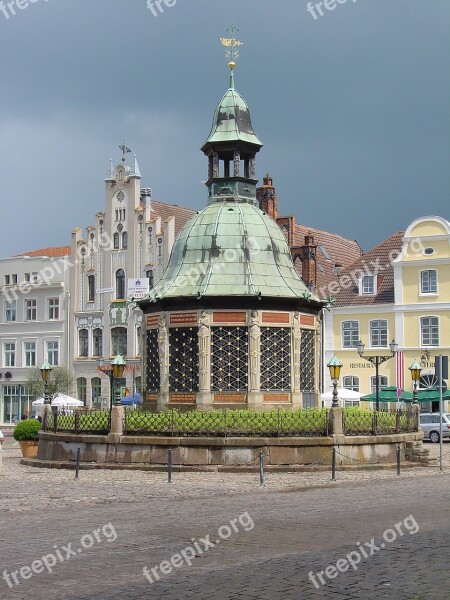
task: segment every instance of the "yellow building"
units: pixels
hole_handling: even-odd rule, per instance
[[[396,233],[337,275],[336,281],[328,285],[328,292],[336,299],[330,311],[324,316],[324,366],[335,354],[343,364],[339,386],[366,394],[374,392],[376,387],[376,367],[365,358],[372,356],[392,357],[379,365],[379,387],[395,386],[412,391],[413,385],[409,368],[416,359],[421,363],[422,369],[418,390],[436,387],[435,356],[450,354],[450,223],[441,217],[431,216],[418,218],[410,224],[405,232]],[[333,385],[324,367],[324,391],[329,391]],[[421,404],[422,409],[438,410],[438,401]],[[394,357],[389,346],[393,339],[399,346]],[[360,339],[365,346],[361,357],[356,347]]]

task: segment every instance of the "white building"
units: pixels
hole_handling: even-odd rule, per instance
[[[0,424],[5,425],[11,424],[20,419],[23,414],[31,414],[31,399],[26,384],[31,369],[38,367],[46,360],[53,366],[67,365],[69,361],[68,331],[70,308],[70,297],[68,287],[68,280],[70,260],[70,247],[40,249],[25,255],[0,260],[1,316],[0,321]]]

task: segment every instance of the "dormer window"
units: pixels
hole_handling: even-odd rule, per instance
[[[364,295],[374,295],[375,293],[375,276],[371,275],[367,275],[362,277],[361,282],[361,294]]]

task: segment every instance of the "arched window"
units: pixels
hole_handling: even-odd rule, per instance
[[[95,275],[89,275],[88,278],[88,302],[94,302],[95,300]]]
[[[149,279],[149,287],[151,290],[154,286],[154,277],[153,270],[147,270],[146,273],[146,278]]]
[[[111,330],[111,343],[112,355],[115,356],[119,354],[123,356],[127,356],[127,329],[122,327],[116,327]]]
[[[77,379],[77,399],[81,400],[85,405],[86,403],[86,398],[87,382],[86,378],[82,377],[81,377]]]
[[[91,379],[91,382],[92,405],[95,407],[101,407],[101,380],[99,377],[95,377]]]
[[[113,246],[115,250],[118,250],[119,248],[119,243],[120,237],[118,232],[115,232],[113,238]]]
[[[128,234],[127,232],[123,232],[122,235],[122,249],[127,249],[128,247]]]
[[[86,329],[81,329],[79,332],[79,356],[82,357],[88,357],[88,330]]]
[[[103,352],[103,333],[102,329],[98,328],[93,330],[93,356],[98,356],[98,357],[102,356]]]
[[[116,299],[125,299],[125,273],[123,269],[119,269],[116,273]]]

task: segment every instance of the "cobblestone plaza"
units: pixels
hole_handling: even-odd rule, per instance
[[[174,473],[170,486],[165,472],[81,471],[79,480],[75,480],[74,472],[21,467],[19,446],[8,436],[4,444],[3,467],[0,472],[1,562],[3,577],[0,582],[0,598],[134,599],[153,598],[289,599],[308,598],[421,600],[450,598],[446,574],[449,555],[446,531],[450,461],[450,444],[445,444],[444,474],[439,474],[437,467],[405,470],[399,478],[394,471],[362,471],[338,472],[335,484],[328,473],[267,474],[265,485],[260,487],[258,473]],[[331,567],[359,548],[358,541],[367,551],[358,564],[329,580],[324,573],[336,575]],[[406,531],[381,548],[384,533],[395,531],[395,525],[410,517],[419,527],[413,536]],[[23,569],[52,554],[56,565],[37,573]],[[174,560],[192,547],[196,556],[182,563]],[[314,586],[309,574],[323,573],[324,586],[316,576]],[[158,574],[146,579],[143,569]],[[377,551],[368,552],[376,543]]]

